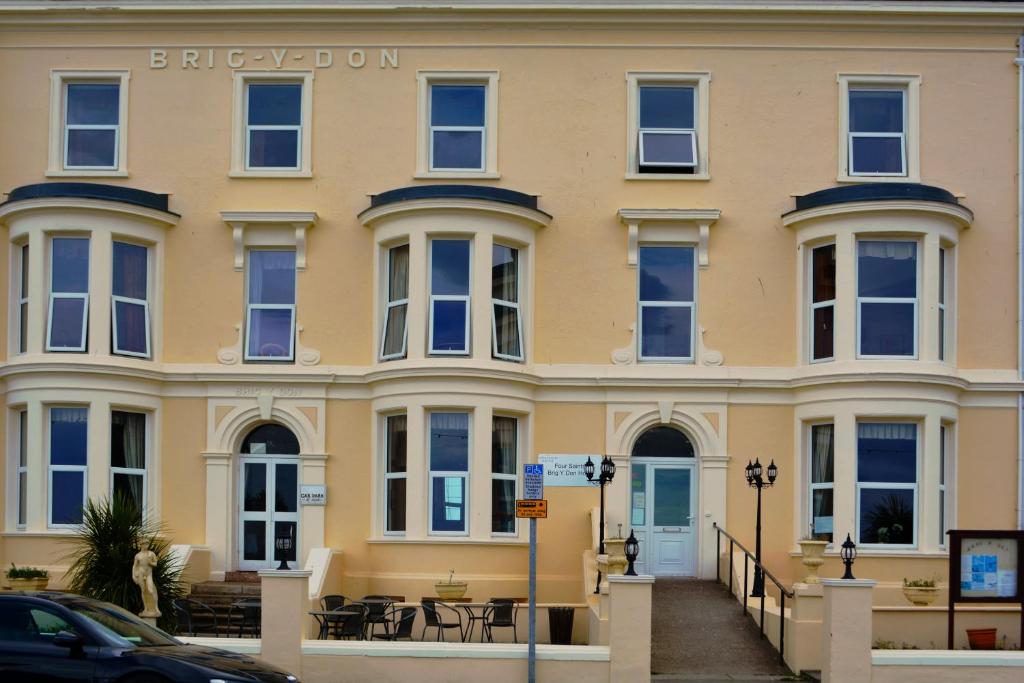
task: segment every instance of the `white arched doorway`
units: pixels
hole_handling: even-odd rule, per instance
[[[633,445],[630,458],[630,475],[629,512],[632,531],[640,542],[641,553],[637,565],[640,572],[657,576],[695,576],[698,571],[698,487],[699,475],[693,442],[683,431],[672,426],[654,426],[641,433]]]
[[[291,541],[291,548],[285,552],[285,558],[293,567],[300,554],[300,513],[298,497],[300,478],[300,444],[294,433],[285,426],[275,423],[264,423],[250,430],[241,442],[238,457],[237,521],[238,555],[237,567],[241,570],[258,570],[276,567],[275,539],[287,536]]]

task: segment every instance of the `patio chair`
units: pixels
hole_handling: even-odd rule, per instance
[[[322,611],[332,611],[344,606],[348,599],[347,597],[339,594],[332,594],[321,597],[320,602]],[[328,631],[332,628],[340,625],[336,617],[329,616],[325,616],[323,620],[323,626],[320,637],[326,638]]]
[[[391,631],[383,634],[373,634],[372,638],[391,641],[404,640],[412,640],[412,632],[416,614],[416,607],[407,607],[397,608],[387,611],[384,616],[392,625]]]
[[[421,605],[424,614],[425,624],[420,638],[424,641],[427,628],[435,628],[438,642],[444,641],[443,633],[447,629],[458,628],[461,642],[465,638],[461,615],[459,611],[435,600],[423,599]],[[455,616],[455,621],[450,620],[451,615]]]
[[[200,601],[188,598],[177,598],[172,601],[172,606],[177,622],[176,634],[183,634],[193,637],[207,629],[196,628],[196,619],[197,613],[210,616],[211,622],[210,628],[215,638],[220,636],[216,612],[209,606]]]
[[[231,625],[235,620],[234,615],[239,613],[240,619],[238,626],[238,637],[243,637],[247,631],[257,638],[261,637],[261,599],[242,599],[232,603],[229,609],[227,631],[229,636]]]
[[[485,609],[483,625],[489,642],[493,642],[492,629],[497,628],[511,628],[514,642],[517,643],[516,617],[518,609],[518,603],[512,598],[494,598],[488,601],[489,607]]]
[[[367,639],[372,640],[375,630],[378,625],[383,625],[385,634],[390,634],[391,622],[384,615],[393,609],[394,603],[392,599],[388,596],[382,595],[367,595],[362,598],[361,602],[366,605],[368,612],[366,620],[367,635]]]
[[[352,639],[361,640],[365,639],[365,630],[367,611],[367,606],[358,602],[354,602],[334,610],[338,615],[333,631],[334,639]]]

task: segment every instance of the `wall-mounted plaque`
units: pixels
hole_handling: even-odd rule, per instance
[[[326,503],[326,485],[301,485],[299,495],[300,504],[304,506],[324,506]]]
[[[1022,605],[1021,642],[1024,649],[1024,561],[1024,531],[998,530],[949,530],[950,542],[948,632],[948,647],[952,650],[954,633],[954,604],[959,603],[1014,603]]]

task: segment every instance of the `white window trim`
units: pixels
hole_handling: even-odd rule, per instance
[[[523,335],[522,312],[519,301],[522,297],[520,284],[522,275],[521,260],[522,250],[517,247],[510,246],[495,242],[495,246],[500,246],[516,251],[516,302],[491,297],[491,328],[492,354],[495,359],[522,362],[525,358],[525,342]],[[519,355],[500,353],[498,349],[496,314],[496,310],[498,306],[514,309],[516,313],[517,331],[519,342]]]
[[[837,181],[842,182],[920,182],[920,75],[850,74],[839,73],[837,77],[839,88],[839,140]],[[850,172],[852,135],[849,130],[849,89],[873,89],[904,91],[904,143],[902,147],[905,174],[855,174]],[[857,136],[899,136],[899,134],[886,134],[856,133]]]
[[[17,452],[17,458],[15,462],[15,507],[14,516],[16,528],[20,530],[27,528],[28,502],[27,498],[28,494],[28,455],[27,451],[28,439],[28,413],[27,406],[23,406],[16,409],[18,429]],[[25,500],[26,519],[20,519],[23,496]],[[22,487],[22,475],[25,475],[25,488]]]
[[[111,294],[111,313],[112,329],[111,346],[114,355],[121,355],[149,359],[152,354],[152,336],[149,306],[152,251],[149,245],[133,243],[114,238],[111,245],[111,291],[113,290],[114,266],[113,246],[119,242],[145,248],[147,252],[146,266],[146,299],[138,299]],[[142,306],[144,311],[145,325],[145,339],[146,351],[141,353],[118,348],[118,328],[117,303],[123,303]]]
[[[639,261],[639,249],[637,264],[637,292],[638,296],[637,311],[637,359],[642,362],[685,363],[694,363],[697,343],[696,303],[698,298],[697,257],[697,245],[685,243],[656,242],[658,243],[641,243],[638,247],[683,247],[692,249],[693,259],[692,271],[693,275],[693,301],[689,302],[677,301],[648,301],[639,299],[641,267]],[[688,356],[644,356],[643,351],[643,313],[645,308],[678,308],[690,308],[691,325],[690,330],[690,352]]]
[[[429,320],[428,339],[428,356],[471,356],[472,352],[470,331],[472,326],[472,295],[474,283],[473,273],[474,267],[474,241],[472,237],[460,237],[430,236],[427,243],[428,301],[429,310],[428,315]],[[469,249],[467,266],[469,274],[468,290],[471,294],[463,295],[433,295],[433,275],[432,266],[433,244],[434,240],[464,240],[469,242]],[[464,330],[464,350],[435,350],[434,345],[434,330],[435,308],[434,304],[439,301],[462,301],[466,312]]]
[[[938,308],[940,312],[938,323],[938,338],[936,344],[936,357],[941,362],[955,364],[955,348],[954,344],[955,334],[955,311],[952,305],[951,293],[955,291],[952,284],[954,280],[956,251],[954,246],[940,242],[938,265],[940,272],[939,281],[941,285],[938,298]]]
[[[89,422],[92,418],[91,411],[88,406],[74,405],[67,406],[63,405],[49,405],[46,410],[46,453],[47,475],[47,494],[45,503],[48,529],[76,529],[79,524],[56,524],[52,521],[53,503],[53,473],[62,471],[75,472],[82,472],[83,476],[82,491],[82,506],[88,501],[88,428]],[[86,465],[52,465],[52,421],[51,410],[69,408],[86,410],[87,422]]]
[[[940,444],[938,498],[937,503],[942,503],[943,514],[937,514],[937,522],[940,526],[938,547],[943,550],[947,549],[947,530],[957,528],[953,522],[955,518],[955,503],[956,497],[952,489],[956,482],[955,477],[955,423],[943,421],[940,425],[939,436]]]
[[[45,177],[127,177],[128,106],[130,70],[72,70],[52,69],[50,73],[51,82],[49,146],[48,162]],[[115,165],[110,167],[66,167],[67,128],[66,123],[66,89],[67,83],[88,83],[116,83],[120,89],[119,99],[118,122],[117,126],[99,125],[76,126],[94,129],[115,127]]]
[[[837,298],[817,302],[813,302],[814,280],[814,252],[820,248],[833,247],[838,260],[838,248],[836,242],[831,241],[826,243],[816,244],[809,247],[806,268],[807,275],[806,280],[806,300],[808,304],[807,335],[808,333],[807,354],[808,363],[813,364],[835,361],[835,349],[836,345],[835,332],[835,323]],[[817,309],[830,307],[833,309],[833,319],[832,340],[833,352],[831,356],[822,358],[814,358],[815,327],[814,314]],[[838,281],[836,290],[838,295]]]
[[[256,304],[249,301],[250,262],[247,257],[245,273],[245,331],[243,353],[244,361],[270,362],[283,363],[294,362],[295,358],[296,322],[296,303],[288,304]],[[262,356],[250,354],[249,347],[252,331],[252,315],[253,310],[290,310],[290,331],[288,353],[287,357],[277,356]],[[295,284],[293,289],[297,301],[298,287],[297,277],[298,271],[297,265],[294,270]],[[267,249],[250,249],[249,252],[256,251],[295,251],[288,249],[265,248]]]
[[[923,239],[912,237],[857,236],[854,243],[854,265],[855,273],[854,282],[856,306],[856,327],[855,350],[857,359],[880,360],[918,360],[920,356],[919,346],[920,308],[923,252]],[[860,297],[859,292],[859,245],[862,241],[867,242],[886,241],[915,243],[916,297]],[[864,303],[903,304],[913,303],[913,355],[869,355],[861,353],[861,308]]]
[[[147,474],[149,468],[150,458],[149,446],[150,442],[150,415],[142,411],[113,408],[110,412],[110,421],[113,417],[113,412],[133,413],[144,415],[145,435],[144,441],[146,450],[145,455],[146,468],[115,467],[110,463],[109,470],[108,490],[112,498],[114,490],[114,474],[121,474],[141,476],[143,483],[142,487],[143,497],[141,512],[144,520],[147,516],[149,480]],[[110,458],[113,444],[112,439],[108,442],[108,461]]]
[[[495,70],[449,71],[443,70],[418,70],[417,74],[418,90],[418,136],[415,178],[501,178],[498,169],[498,90],[499,72]],[[483,85],[486,89],[484,126],[435,127],[431,125],[430,90],[432,85]],[[433,169],[433,130],[483,130],[482,141],[482,156],[483,166],[479,170],[465,169]]]
[[[470,470],[461,471],[435,470],[431,469],[431,462],[432,456],[430,448],[432,432],[431,417],[434,413],[457,414],[466,414],[468,419],[467,438],[467,468],[472,466],[474,446],[474,413],[470,411],[448,410],[436,410],[425,413],[425,422],[427,441],[426,455],[427,483],[427,518],[428,536],[470,537],[470,522],[472,517],[470,479]],[[434,513],[434,488],[433,484],[435,478],[457,478],[463,478],[464,501],[463,506],[465,515],[463,531],[441,531],[433,529]]]
[[[828,425],[832,426],[833,455],[835,453],[836,437],[835,420],[820,420],[806,423],[805,440],[806,446],[806,480],[808,488],[808,496],[806,500],[806,510],[805,525],[803,531],[807,533],[810,539],[810,532],[813,528],[814,514],[814,492],[821,490],[831,490],[833,494],[833,541],[828,543],[828,547],[832,547],[837,533],[835,529],[836,508],[835,493],[835,463],[833,463],[833,480],[829,482],[813,482],[814,447],[814,427]]]
[[[406,536],[408,525],[408,486],[409,482],[408,475],[408,468],[409,464],[408,455],[409,422],[408,413],[401,412],[382,415],[383,432],[382,439],[383,447],[382,451],[383,457],[382,469],[384,476],[382,498],[384,502],[382,521],[383,536],[400,537]],[[388,463],[390,444],[388,437],[389,433],[388,424],[389,418],[398,416],[406,416],[406,442],[407,446],[406,459],[406,470],[402,472],[388,472]],[[406,531],[388,530],[388,512],[390,503],[388,481],[396,479],[402,479],[406,481],[406,518],[405,523]]]
[[[93,264],[92,243],[92,234],[86,236],[76,235],[59,235],[51,237],[48,241],[48,307],[45,346],[46,352],[86,352],[88,345],[88,330],[90,307],[90,292],[79,293],[61,292],[53,292],[53,247],[55,239],[85,239],[89,245],[89,262],[87,267],[86,280],[90,283]],[[51,345],[51,338],[53,323],[53,316],[54,300],[59,298],[76,299],[83,299],[82,329],[80,338],[81,344],[73,347],[59,347]]]
[[[625,178],[629,180],[710,180],[709,151],[709,88],[711,77],[710,72],[633,72],[626,72],[627,90],[627,146],[626,153],[627,165]],[[691,167],[695,169],[695,173],[675,173],[670,169],[664,173],[639,173],[641,148],[640,143],[639,110],[640,102],[639,87],[643,85],[665,85],[692,86],[695,90],[695,134],[692,141],[695,146],[695,164]],[[658,132],[673,132],[658,128]]]
[[[919,528],[921,524],[919,505],[919,489],[922,476],[922,434],[925,423],[909,420],[875,419],[856,420],[854,436],[855,518],[855,534],[857,546],[867,550],[884,551],[891,550],[898,551],[919,549]],[[861,482],[859,478],[859,424],[868,422],[884,424],[912,424],[916,426],[915,435],[915,483]],[[893,544],[867,543],[861,541],[861,488],[872,489],[899,490],[913,490],[913,508],[914,520],[911,544]]]
[[[521,418],[517,415],[512,415],[494,412],[492,416],[492,432],[493,430],[493,419],[498,417],[514,419],[516,424],[515,433],[515,449],[516,459],[512,474],[498,473],[494,472],[492,465],[491,474],[491,480],[514,481],[514,498],[518,499],[520,495],[520,487],[518,473],[521,469],[522,458],[521,453]],[[519,537],[519,524],[518,519],[513,515],[513,532],[494,532],[493,527],[493,521],[491,527],[491,536],[506,538]],[[488,512],[489,516],[493,516],[494,502],[492,498],[491,508]]]
[[[407,356],[409,317],[409,282],[406,283],[406,297],[402,299],[391,300],[390,285],[392,254],[392,250],[405,246],[408,252],[411,266],[411,245],[407,242],[393,245],[386,248],[384,258],[385,263],[384,274],[384,295],[386,300],[379,348],[379,359],[383,361],[401,359]],[[391,309],[404,305],[406,309],[401,349],[399,353],[385,354],[385,344],[387,336]],[[407,278],[409,273],[407,267]]]
[[[28,352],[28,327],[26,319],[28,314],[30,284],[26,275],[29,265],[30,250],[28,241],[15,245],[16,249],[15,263],[12,271],[16,273],[17,280],[13,280],[19,291],[16,302],[18,312],[16,316],[12,316],[16,321],[16,326],[13,331],[16,342],[12,351],[15,356]]]
[[[302,166],[303,133],[302,118],[302,112],[300,111],[300,124],[294,125],[249,124],[249,86],[258,83],[258,79],[251,79],[246,82],[244,90],[245,104],[244,118],[245,130],[245,163],[244,168],[246,172],[271,170],[278,171],[290,171],[301,170]],[[252,131],[296,131],[296,165],[291,167],[283,166],[272,166],[268,167],[260,166],[253,166],[250,159],[251,151],[251,135]],[[303,104],[303,94],[300,90],[300,110]],[[301,81],[295,84],[305,86]]]
[[[233,116],[231,161],[229,177],[307,178],[312,176],[311,162],[312,152],[312,105],[314,72],[309,70],[249,71],[233,71]],[[300,126],[249,126],[247,116],[248,84],[256,82],[288,82],[302,84]],[[250,169],[248,162],[249,129],[292,129],[299,128],[298,141],[298,165],[294,168],[259,167]]]

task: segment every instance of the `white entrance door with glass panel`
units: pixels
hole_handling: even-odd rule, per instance
[[[297,568],[299,529],[298,487],[299,473],[298,444],[290,431],[278,425],[263,425],[253,430],[243,443],[243,449],[239,459],[239,552],[238,569],[243,570],[256,570],[276,567],[275,538],[286,537],[291,538],[291,549],[285,552],[285,558],[292,568]]]
[[[631,529],[640,543],[640,552],[636,565],[638,573],[668,576],[693,576],[696,572],[697,536],[696,520],[697,492],[697,468],[692,445],[683,433],[670,427],[657,427],[641,435],[633,449],[631,461],[630,506]]]

